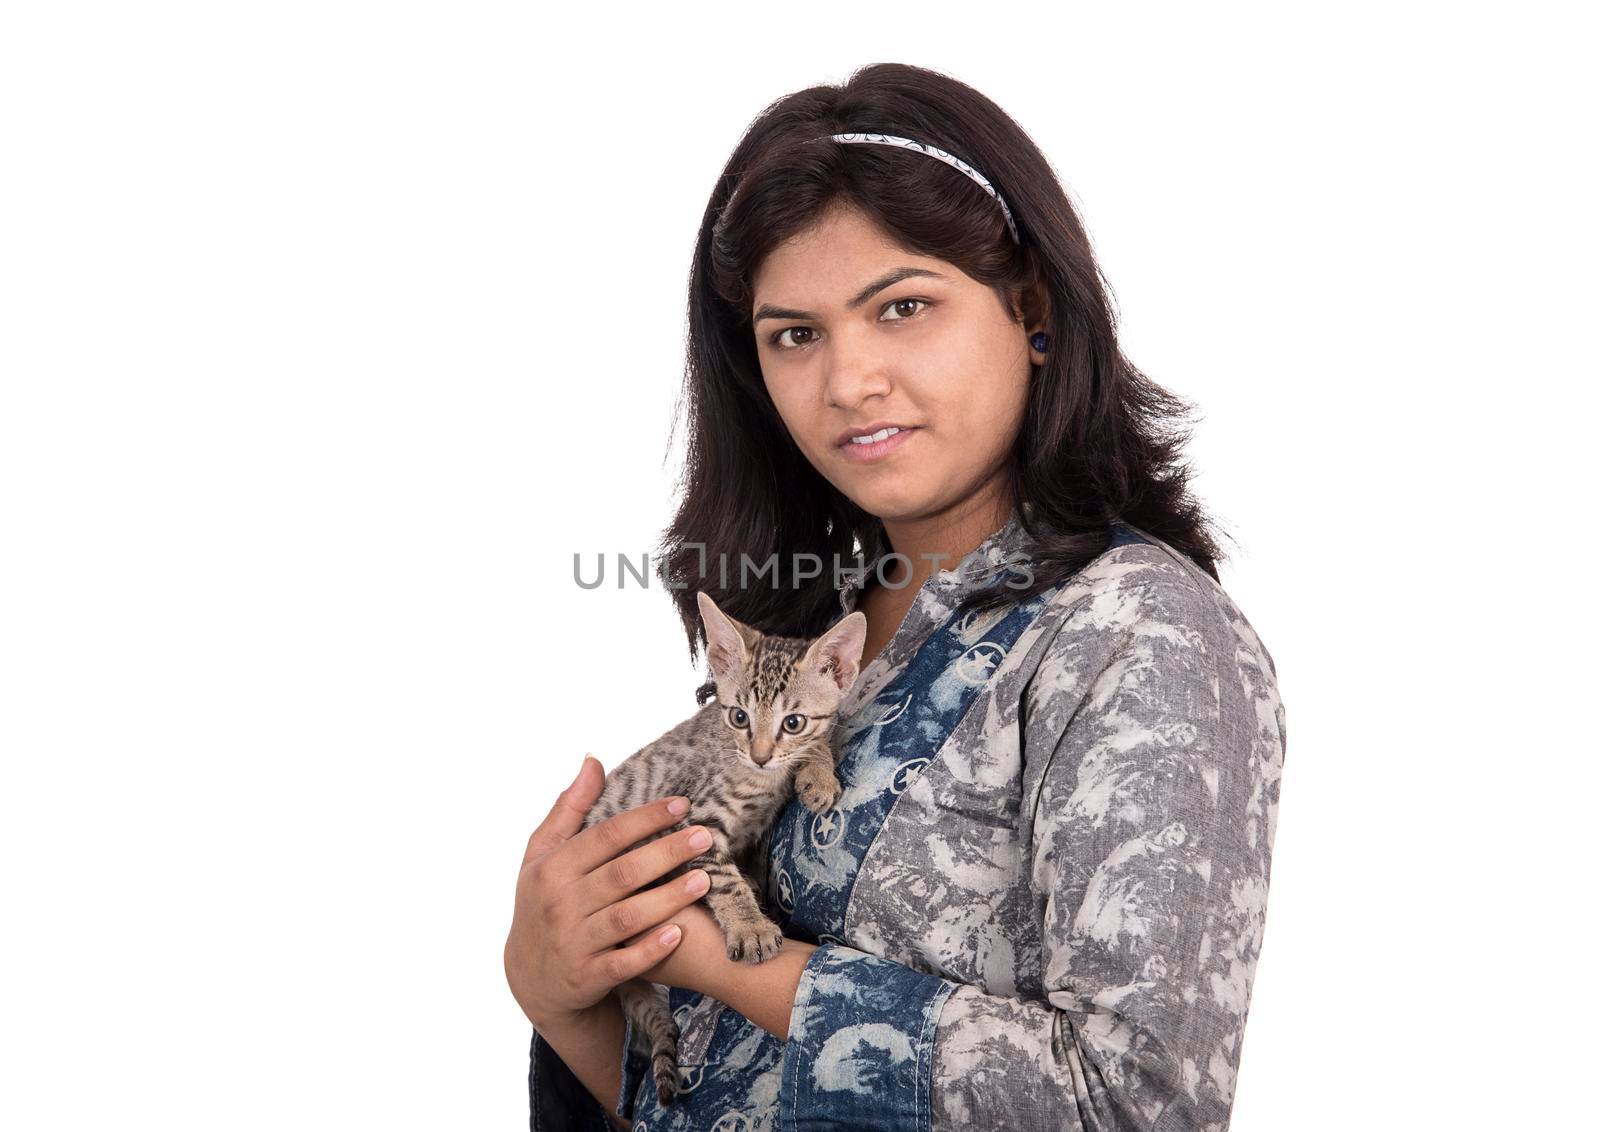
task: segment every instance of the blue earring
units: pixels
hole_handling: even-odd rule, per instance
[[[1030,343],[1034,349],[1041,353],[1047,352],[1049,347],[1050,337],[1046,332],[1037,332],[1030,339]]]

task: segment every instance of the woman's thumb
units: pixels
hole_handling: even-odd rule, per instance
[[[580,794],[586,794],[592,790],[597,796],[600,791],[594,789],[597,779],[599,785],[603,787],[604,781],[604,771],[598,761],[590,754],[586,754],[571,788],[576,790]],[[597,775],[590,773],[591,762],[601,772]]]

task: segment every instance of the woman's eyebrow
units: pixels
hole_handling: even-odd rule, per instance
[[[929,277],[937,279],[947,279],[945,275],[929,269],[909,266],[903,266],[891,270],[869,284],[845,304],[848,309],[856,309],[881,290],[905,279],[915,277]],[[756,311],[752,320],[752,325],[764,319],[782,319],[815,320],[818,316],[808,312],[766,304],[762,304]]]

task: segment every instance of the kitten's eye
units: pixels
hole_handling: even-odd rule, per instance
[[[742,729],[748,726],[749,718],[746,712],[741,708],[736,706],[729,709],[728,714],[728,718],[732,726],[739,729]]]
[[[784,718],[782,726],[785,731],[792,734],[798,733],[806,726],[806,716],[791,713]]]

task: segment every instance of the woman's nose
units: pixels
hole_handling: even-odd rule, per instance
[[[856,362],[846,361],[836,363],[830,370],[827,379],[827,396],[830,404],[851,411],[870,397],[888,395],[893,384],[884,365],[875,359],[863,358]]]

